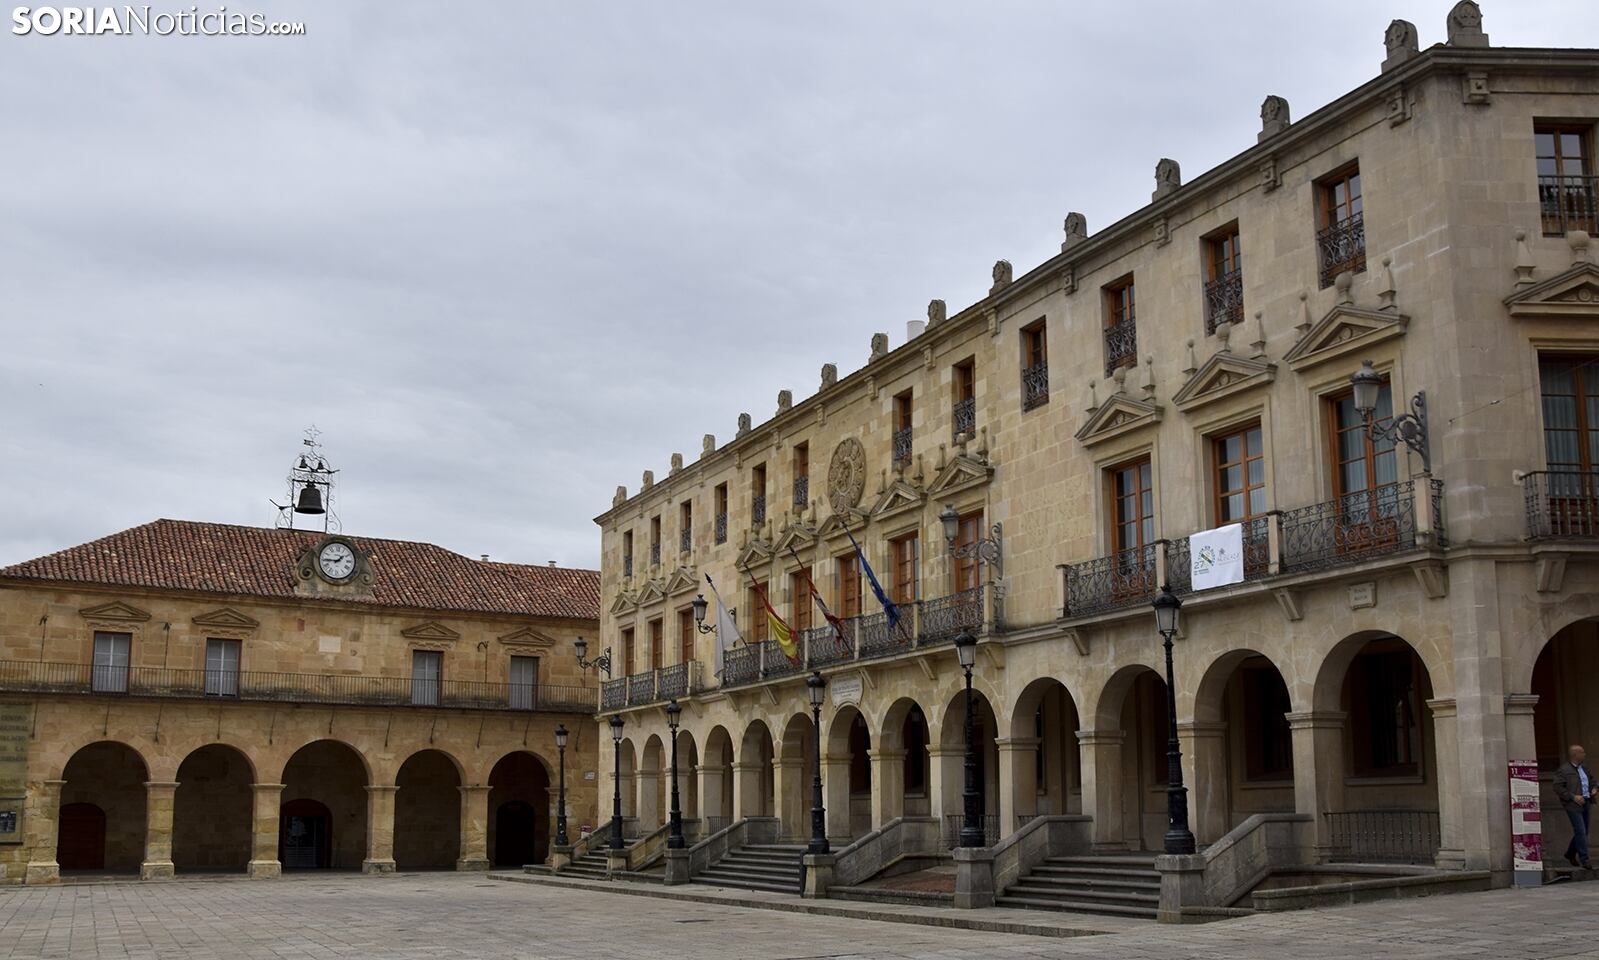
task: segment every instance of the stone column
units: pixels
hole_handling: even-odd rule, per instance
[[[459,858],[456,863],[457,871],[472,871],[487,870],[491,867],[487,854],[488,799],[491,788],[487,785],[458,786],[461,798],[460,817]]]
[[[252,784],[252,851],[247,870],[249,877],[259,879],[280,877],[281,865],[279,859],[280,817],[280,802],[284,784],[278,783]]]
[[[930,814],[940,824],[939,829],[944,829],[945,817],[952,815],[959,816],[964,814],[964,748],[947,748],[930,744],[927,749],[929,760],[928,787]]]
[[[175,872],[171,857],[175,795],[179,783],[151,781],[145,783],[147,793],[146,804],[147,818],[145,851],[139,877],[143,880],[160,880],[173,878]]]
[[[799,759],[781,759],[774,762],[774,805],[780,821],[781,836],[788,838],[809,839],[808,779],[804,774],[804,763]]]
[[[1122,754],[1125,732],[1120,730],[1080,730],[1076,734],[1079,742],[1083,813],[1092,818],[1093,847],[1097,851],[1126,850],[1121,804],[1122,788]]]
[[[1035,738],[1000,738],[995,740],[998,754],[998,776],[1001,787],[999,791],[999,834],[1002,839],[1020,827],[1019,815],[1035,815],[1037,811],[1037,754],[1041,741]]]
[[[763,812],[761,775],[762,771],[762,764],[757,763],[735,762],[731,765],[734,784],[732,817],[735,822],[751,817],[761,816]]]
[[[871,799],[872,829],[879,829],[890,820],[904,815],[904,766],[906,750],[874,749],[867,752],[871,766]]]
[[[60,796],[65,780],[40,780],[31,795],[32,802],[26,811],[29,855],[24,878],[25,884],[54,884],[60,881],[60,872],[57,860]]]
[[[1436,859],[1437,866],[1443,869],[1465,869],[1467,857],[1462,828],[1461,763],[1457,737],[1457,705],[1453,698],[1441,698],[1425,701],[1433,716],[1435,756],[1440,825],[1440,846]]]
[[[1534,721],[1534,711],[1539,698],[1537,694],[1511,694],[1504,697],[1504,703],[1508,756],[1512,760],[1535,761],[1537,754]]]
[[[852,836],[852,828],[850,814],[850,776],[851,758],[847,755],[841,758],[828,755],[823,758],[822,771],[826,812],[826,836],[839,844],[847,843]],[[804,773],[806,822],[808,837],[809,814],[811,802],[811,772],[808,768]]]
[[[389,874],[395,871],[393,851],[396,785],[368,785],[367,838],[366,858],[362,862],[362,872],[366,874]]]
[[[1344,809],[1344,713],[1340,711],[1306,711],[1285,714],[1291,733],[1294,772],[1295,812],[1313,816],[1314,855],[1317,862],[1325,862],[1333,853],[1326,814]]]
[[[695,768],[694,773],[697,780],[697,793],[699,801],[699,813],[701,820],[701,840],[712,833],[710,819],[726,816],[722,803],[724,792],[724,767],[700,765]]]
[[[662,768],[641,768],[637,775],[637,802],[635,808],[635,815],[638,820],[640,836],[645,836],[663,824],[660,818],[660,785]]]
[[[1188,790],[1191,828],[1198,844],[1203,846],[1219,840],[1229,829],[1230,786],[1227,770],[1227,725],[1223,722],[1179,721],[1178,732],[1183,758],[1185,784]]]

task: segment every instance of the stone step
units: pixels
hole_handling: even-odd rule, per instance
[[[1145,905],[1152,910],[1158,907],[1159,899],[1158,891],[1150,893],[1132,893],[1121,890],[1107,890],[1068,885],[1040,884],[1025,879],[1005,889],[1005,895],[1038,899],[1048,899],[1068,901],[1114,902],[1131,906]]]
[[[770,877],[776,879],[798,878],[802,872],[799,864],[770,864],[750,863],[728,859],[724,859],[709,869],[755,877]]]
[[[1112,855],[1086,856],[1064,856],[1047,858],[1045,862],[1051,864],[1061,864],[1088,867],[1105,867],[1121,869],[1133,869],[1154,872],[1154,856],[1128,855]]]
[[[1079,871],[1062,868],[1037,868],[1023,878],[1027,882],[1052,883],[1064,883],[1102,888],[1141,890],[1158,890],[1161,884],[1158,875],[1127,874]]]
[[[1053,911],[1123,916],[1154,919],[1157,915],[1155,909],[1102,902],[1088,902],[1013,896],[1006,894],[996,898],[996,905],[1000,906]]]
[[[693,878],[693,883],[789,894],[797,894],[801,891],[797,878],[784,882],[752,879],[742,874],[724,874],[712,868]]]

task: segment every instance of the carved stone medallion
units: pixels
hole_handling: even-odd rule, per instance
[[[851,437],[840,442],[833,452],[828,473],[828,498],[832,511],[836,514],[843,514],[858,505],[863,494],[866,481],[866,462],[864,448],[859,439]]]

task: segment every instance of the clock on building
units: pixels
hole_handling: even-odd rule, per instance
[[[333,540],[324,544],[319,551],[317,559],[319,571],[324,578],[332,582],[342,582],[347,580],[355,573],[356,559],[354,552],[346,542]]]

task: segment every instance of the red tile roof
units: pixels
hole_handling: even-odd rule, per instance
[[[0,570],[0,578],[208,592],[314,602],[319,599],[295,595],[294,563],[302,550],[325,536],[317,532],[162,519]],[[371,598],[337,597],[335,601],[448,611],[597,620],[599,616],[599,574],[595,571],[478,561],[428,543],[348,536],[370,559],[375,577]]]

